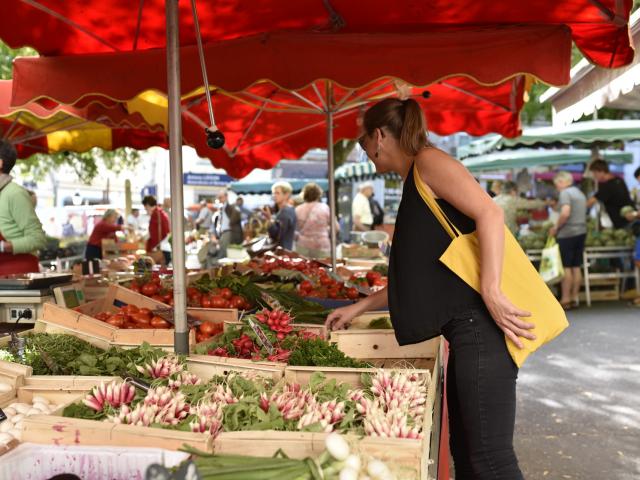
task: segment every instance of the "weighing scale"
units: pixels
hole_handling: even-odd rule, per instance
[[[15,275],[0,276],[0,323],[15,323],[22,317],[21,323],[34,322],[38,318],[42,318],[43,303],[55,302],[54,288],[63,284],[68,284],[72,278],[72,274],[50,273],[31,273]],[[78,298],[78,303],[83,303],[83,298]],[[65,294],[72,300],[69,293]]]

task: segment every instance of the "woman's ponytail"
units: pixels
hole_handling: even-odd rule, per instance
[[[402,101],[403,105],[404,115],[399,141],[400,147],[407,153],[414,156],[428,144],[426,133],[426,129],[423,114],[419,104],[413,99],[410,98]]]
[[[396,98],[387,98],[375,104],[364,113],[364,128],[367,135],[372,135],[375,130],[385,128],[398,142],[402,150],[408,155],[415,156],[420,150],[429,145],[423,113],[420,106],[414,99],[400,100]]]

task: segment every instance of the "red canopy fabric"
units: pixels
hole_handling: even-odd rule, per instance
[[[542,25],[567,26],[575,43],[590,61],[604,67],[618,67],[628,64],[633,56],[627,26],[632,0],[539,0],[517,1],[471,0],[392,1],[386,0],[302,0],[285,2],[270,0],[198,0],[198,7],[202,34],[205,42],[216,42],[278,32],[303,32],[319,34],[330,32],[346,35],[357,33],[420,33],[469,27],[499,29],[504,26],[515,25],[538,27]],[[14,47],[31,45],[44,55],[130,51],[163,48],[165,44],[165,0],[3,0],[0,27],[3,39]],[[189,1],[182,1],[180,5],[180,36],[182,45],[194,45],[195,37]]]
[[[204,95],[191,96],[183,100],[183,143],[195,147],[200,156],[209,158],[215,167],[222,168],[235,178],[242,178],[255,168],[271,169],[283,158],[298,159],[311,148],[326,147],[326,112],[329,108],[334,112],[334,139],[355,138],[361,134],[360,118],[365,108],[371,103],[390,96],[412,97],[419,101],[425,113],[429,131],[442,135],[464,131],[474,136],[493,132],[512,137],[520,134],[519,113],[523,104],[525,78],[519,77],[491,87],[482,86],[465,77],[456,77],[425,88],[412,87],[390,78],[382,79],[366,87],[349,89],[331,83],[328,97],[327,81],[318,81],[305,88],[292,92],[268,82],[259,83],[242,92],[234,93],[217,90],[212,93],[217,125],[226,136],[226,146],[221,150],[213,150],[207,146],[204,132],[209,120]],[[163,102],[147,103],[143,101],[120,104],[120,108],[129,108],[129,114],[143,113],[151,123],[151,118],[166,120],[166,107]],[[118,108],[112,107],[110,111],[119,112]],[[106,110],[102,115],[111,116]]]
[[[205,50],[210,83],[227,91],[240,91],[265,78],[284,88],[299,89],[319,79],[328,78],[345,87],[360,87],[380,78],[394,76],[413,85],[428,85],[454,75],[465,75],[482,84],[496,84],[523,72],[529,73],[550,84],[559,85],[569,80],[571,45],[570,32],[563,26],[541,27],[506,27],[499,29],[466,30],[414,34],[346,35],[332,34],[274,34],[266,38],[254,37],[207,45]],[[164,49],[134,52],[17,59],[14,63],[14,91],[12,105],[20,105],[41,98],[48,98],[64,104],[74,103],[86,96],[97,94],[118,100],[127,100],[150,88],[166,92],[166,63]],[[181,79],[183,96],[203,85],[196,47],[181,48]]]
[[[144,149],[154,146],[168,147],[166,135],[160,126],[149,126],[139,113],[130,114],[120,106],[109,108],[96,104],[80,108],[59,105],[52,109],[46,109],[41,105],[33,103],[20,108],[11,108],[9,104],[12,87],[12,81],[0,81],[0,138],[10,141],[16,148],[19,158],[26,158],[36,153],[51,153],[63,150],[81,152],[97,146],[110,150],[122,147],[131,147],[137,149]]]

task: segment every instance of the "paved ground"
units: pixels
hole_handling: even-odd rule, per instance
[[[520,372],[518,384],[518,410],[515,446],[525,478],[529,480],[633,480],[640,480],[640,309],[620,304],[599,303],[589,309],[585,307],[569,313],[570,328],[557,339],[532,356]]]

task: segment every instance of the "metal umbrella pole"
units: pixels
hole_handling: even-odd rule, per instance
[[[165,0],[167,40],[167,71],[169,115],[169,137],[171,209],[172,245],[174,300],[174,309],[173,316],[175,327],[174,348],[176,353],[183,354],[189,354],[189,333],[186,312],[186,284],[184,225],[183,175],[182,164],[182,136],[181,113],[179,41],[179,21],[178,0]]]
[[[336,202],[334,170],[334,152],[333,147],[334,143],[333,134],[333,98],[332,83],[327,80],[326,89],[326,117],[327,139],[328,170],[329,196],[330,218],[330,232],[331,254],[331,259],[332,271],[336,270],[336,220]]]

